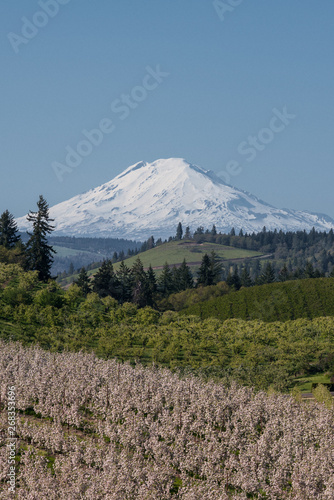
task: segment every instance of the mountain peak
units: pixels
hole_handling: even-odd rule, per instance
[[[141,161],[129,167],[112,180],[83,194],[74,197],[50,208],[50,214],[56,224],[56,234],[130,238],[138,240],[146,239],[151,236],[166,238],[174,234],[178,221],[194,230],[200,225],[210,229],[214,223],[218,231],[227,232],[233,227],[237,230],[242,229],[247,232],[260,231],[263,227],[287,231],[318,229],[323,231],[334,228],[334,221],[327,216],[285,209],[277,209],[250,194],[227,185],[211,171],[190,163],[182,158],[155,159],[152,163]],[[20,229],[25,231],[29,227],[25,217],[17,220]]]

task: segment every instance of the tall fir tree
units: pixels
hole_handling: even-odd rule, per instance
[[[260,277],[260,284],[267,284],[272,283],[276,281],[276,277],[274,268],[272,264],[273,263],[268,262],[265,267],[263,272]]]
[[[119,291],[119,283],[116,274],[115,274],[111,260],[105,260],[102,264],[98,271],[95,275],[93,281],[93,291],[97,293],[101,298],[108,296],[118,299]]]
[[[147,275],[148,287],[150,291],[152,298],[153,299],[155,292],[156,294],[157,288],[157,282],[155,273],[151,265],[151,263],[147,271]]]
[[[131,270],[125,265],[124,261],[122,261],[116,273],[118,279],[119,285],[119,303],[131,302],[132,298],[133,279],[132,277]]]
[[[133,282],[132,295],[132,301],[140,307],[144,307],[151,302],[148,283],[147,276],[144,270],[143,265],[139,257],[138,257],[133,265],[131,269],[131,273]]]
[[[49,208],[47,202],[41,194],[37,203],[38,211],[36,212],[30,211],[27,217],[27,220],[32,223],[33,228],[32,233],[27,232],[30,237],[27,244],[27,265],[29,270],[37,270],[40,281],[46,281],[51,278],[51,269],[53,261],[53,254],[56,253],[52,247],[48,244],[47,235],[54,231],[55,227],[49,224],[55,220],[49,217]]]
[[[185,232],[184,239],[190,239],[191,237],[190,228],[191,227],[187,226]]]
[[[244,267],[241,273],[240,278],[241,286],[245,287],[249,287],[253,286],[253,282],[250,275],[248,270],[247,267]]]
[[[213,273],[212,264],[211,260],[208,254],[206,254],[202,257],[202,261],[199,269],[198,274],[197,286],[208,286],[212,285],[214,281],[214,277]]]
[[[172,293],[174,292],[174,285],[173,274],[167,262],[163,265],[163,269],[161,275],[159,276],[157,286],[158,284],[158,291],[162,293],[163,296],[167,296]]]
[[[3,212],[0,218],[0,246],[4,246],[5,248],[10,249],[14,247],[20,240],[20,236],[17,234],[18,230],[14,217],[7,209],[5,212]]]
[[[227,277],[226,282],[228,285],[236,290],[239,290],[241,287],[241,280],[239,274],[238,267],[236,264],[234,267],[233,273],[230,272]]]
[[[222,269],[222,265],[218,260],[217,256],[213,250],[210,255],[210,260],[212,279],[212,284],[217,284],[220,280],[221,282]]]
[[[83,266],[80,271],[78,279],[74,281],[74,284],[78,285],[82,292],[84,296],[87,296],[91,291],[90,281],[86,270]]]
[[[183,235],[183,230],[181,222],[179,222],[177,227],[176,236],[176,240],[181,240]]]
[[[177,275],[177,281],[175,284],[175,289],[178,291],[182,291],[191,288],[193,288],[194,284],[192,273],[189,266],[187,264],[185,259],[184,259],[181,265],[177,270],[176,277]]]

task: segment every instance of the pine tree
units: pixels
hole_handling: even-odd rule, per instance
[[[304,273],[306,278],[314,278],[315,276],[315,274],[313,266],[311,262],[307,262]]]
[[[152,298],[152,303],[153,301],[153,297],[157,290],[157,285],[156,276],[151,264],[150,265],[147,271],[147,279],[149,291]]]
[[[13,215],[7,210],[3,212],[0,218],[0,246],[4,246],[5,248],[10,249],[14,247],[20,240],[20,236],[17,235],[18,229]]]
[[[241,286],[246,287],[251,287],[253,284],[251,277],[246,267],[244,267],[241,274],[240,278]]]
[[[204,286],[208,286],[213,284],[214,278],[212,267],[212,263],[208,254],[205,254],[202,258],[202,260],[200,268],[198,272],[198,275],[197,286],[201,285]]]
[[[191,227],[187,226],[185,232],[184,239],[190,239],[191,237],[190,228]]]
[[[90,281],[86,270],[83,266],[80,271],[78,279],[74,282],[74,284],[78,285],[85,296],[87,296],[87,294],[91,292]]]
[[[191,288],[193,288],[194,284],[193,276],[189,266],[187,264],[185,259],[184,259],[181,265],[178,269],[178,288],[176,288],[180,291],[185,290]]]
[[[275,272],[273,266],[269,261],[260,277],[260,282],[261,284],[265,284],[272,283],[276,281],[276,277]]]
[[[115,273],[113,267],[111,260],[105,260],[102,264],[98,271],[95,275],[93,281],[93,291],[97,293],[101,298],[108,296],[118,299],[119,289],[119,283]]]
[[[179,222],[177,227],[176,236],[176,240],[180,240],[182,239],[183,231],[181,222]]]
[[[158,290],[165,296],[167,296],[174,291],[174,285],[173,274],[169,267],[168,263],[166,262],[163,267],[162,273],[161,274],[158,279]]]
[[[49,208],[47,203],[43,196],[41,195],[37,204],[38,210],[37,212],[30,211],[27,217],[27,221],[32,222],[33,228],[32,234],[28,232],[30,238],[27,244],[27,254],[28,270],[38,270],[40,281],[46,281],[51,278],[51,268],[53,261],[52,253],[56,253],[52,247],[47,243],[47,235],[51,233],[55,228],[49,223],[55,221],[49,217]]]
[[[212,284],[217,284],[220,280],[221,282],[222,270],[222,264],[218,261],[217,256],[214,251],[212,251],[210,257],[210,261],[212,277]]]
[[[284,282],[288,280],[290,276],[289,270],[288,269],[286,263],[284,263],[283,267],[281,269],[278,274],[278,277],[279,281]]]
[[[140,307],[145,307],[150,300],[149,295],[149,290],[147,276],[144,270],[143,265],[139,257],[138,257],[133,265],[131,269],[131,274],[133,282],[132,295],[132,301]]]
[[[133,281],[130,269],[125,265],[124,261],[122,261],[119,268],[117,272],[117,277],[119,285],[119,302],[122,303],[126,302],[130,302],[132,298]]]
[[[239,276],[238,268],[237,264],[234,268],[233,274],[230,272],[227,277],[226,282],[227,283],[229,287],[233,287],[235,290],[239,290],[241,287],[241,280]]]
[[[216,226],[214,225],[213,225],[210,233],[212,236],[216,236],[217,234]]]

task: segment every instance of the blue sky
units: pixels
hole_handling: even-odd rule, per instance
[[[17,217],[35,208],[39,194],[43,194],[52,205],[108,181],[130,165],[141,160],[150,161],[160,158],[179,157],[216,172],[235,186],[249,191],[275,206],[322,212],[334,217],[333,191],[334,115],[334,4],[332,0],[317,2],[309,0],[223,0],[215,6],[212,0],[101,0],[94,2],[87,0],[2,0],[0,7],[1,118],[0,123],[0,213],[7,208]],[[102,143],[93,146],[77,167],[71,169],[66,162],[67,147],[75,149],[85,137],[82,132],[97,128],[107,118],[110,133],[102,133]],[[291,118],[271,129],[275,113],[283,113],[284,107]],[[115,112],[128,94],[131,98],[127,113]],[[57,161],[68,168],[57,177],[53,167]],[[148,75],[160,69],[164,75],[159,82]],[[143,81],[150,83],[150,90],[143,90]]]

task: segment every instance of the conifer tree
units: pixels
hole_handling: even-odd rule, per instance
[[[153,296],[157,290],[157,283],[155,274],[151,264],[150,265],[147,271],[147,275],[148,287],[152,296],[153,298]]]
[[[253,284],[251,277],[247,269],[247,267],[244,267],[241,274],[240,278],[241,286],[246,287],[251,287]]]
[[[14,247],[20,241],[20,237],[17,235],[18,229],[13,215],[7,210],[3,212],[0,218],[0,246],[4,246],[5,248],[10,249]]]
[[[273,266],[270,262],[268,262],[265,267],[264,272],[261,274],[260,279],[260,283],[263,284],[267,284],[272,283],[276,281],[276,277],[275,272]]]
[[[283,267],[281,269],[278,274],[278,277],[279,281],[283,282],[288,280],[289,278],[289,272],[286,263],[284,263]]]
[[[145,307],[150,302],[149,291],[147,276],[144,270],[143,265],[139,257],[138,257],[133,265],[131,269],[131,274],[133,282],[132,295],[132,301],[140,307]]]
[[[217,234],[216,226],[213,224],[210,234],[213,236],[216,236]]]
[[[38,270],[40,281],[46,281],[51,278],[51,268],[53,261],[52,253],[56,253],[52,247],[47,243],[47,235],[51,233],[55,228],[49,223],[55,221],[49,217],[49,208],[47,202],[41,194],[37,203],[38,211],[36,212],[30,211],[27,217],[27,220],[32,223],[33,228],[32,233],[27,232],[30,238],[27,244],[27,254],[28,270]]]
[[[80,271],[78,279],[74,282],[74,284],[78,285],[82,292],[83,292],[84,296],[88,296],[86,295],[91,292],[91,290],[90,281],[86,270],[83,266]]]
[[[184,239],[190,239],[191,237],[190,228],[191,227],[187,226],[185,232]]]
[[[202,258],[202,260],[200,268],[198,272],[198,275],[197,286],[201,285],[204,286],[208,286],[213,284],[214,278],[213,269],[211,260],[208,254],[205,254]]]
[[[164,296],[168,296],[170,294],[174,291],[174,285],[173,274],[167,262],[166,262],[163,267],[162,273],[158,279],[158,289]]]
[[[214,251],[212,251],[210,257],[210,261],[212,277],[212,283],[210,284],[217,284],[220,280],[221,282],[222,268],[222,264],[218,261],[217,256]]]
[[[125,265],[124,261],[122,261],[118,270],[116,273],[119,285],[118,284],[119,302],[121,303],[130,302],[132,298],[133,279],[131,274],[131,270]]]
[[[181,265],[178,269],[178,282],[177,289],[180,291],[185,290],[191,288],[193,288],[194,284],[193,276],[189,266],[187,264],[185,259],[184,259]]]
[[[233,273],[230,272],[227,277],[226,282],[228,285],[228,286],[232,287],[236,290],[239,290],[241,287],[241,281],[238,270],[238,266],[236,265],[235,264]]]
[[[176,236],[176,240],[180,240],[182,239],[183,231],[181,222],[179,222],[177,227]]]
[[[108,296],[118,299],[119,283],[115,273],[113,267],[111,260],[105,260],[102,264],[98,271],[95,275],[93,281],[93,291],[97,293],[101,298]]]

